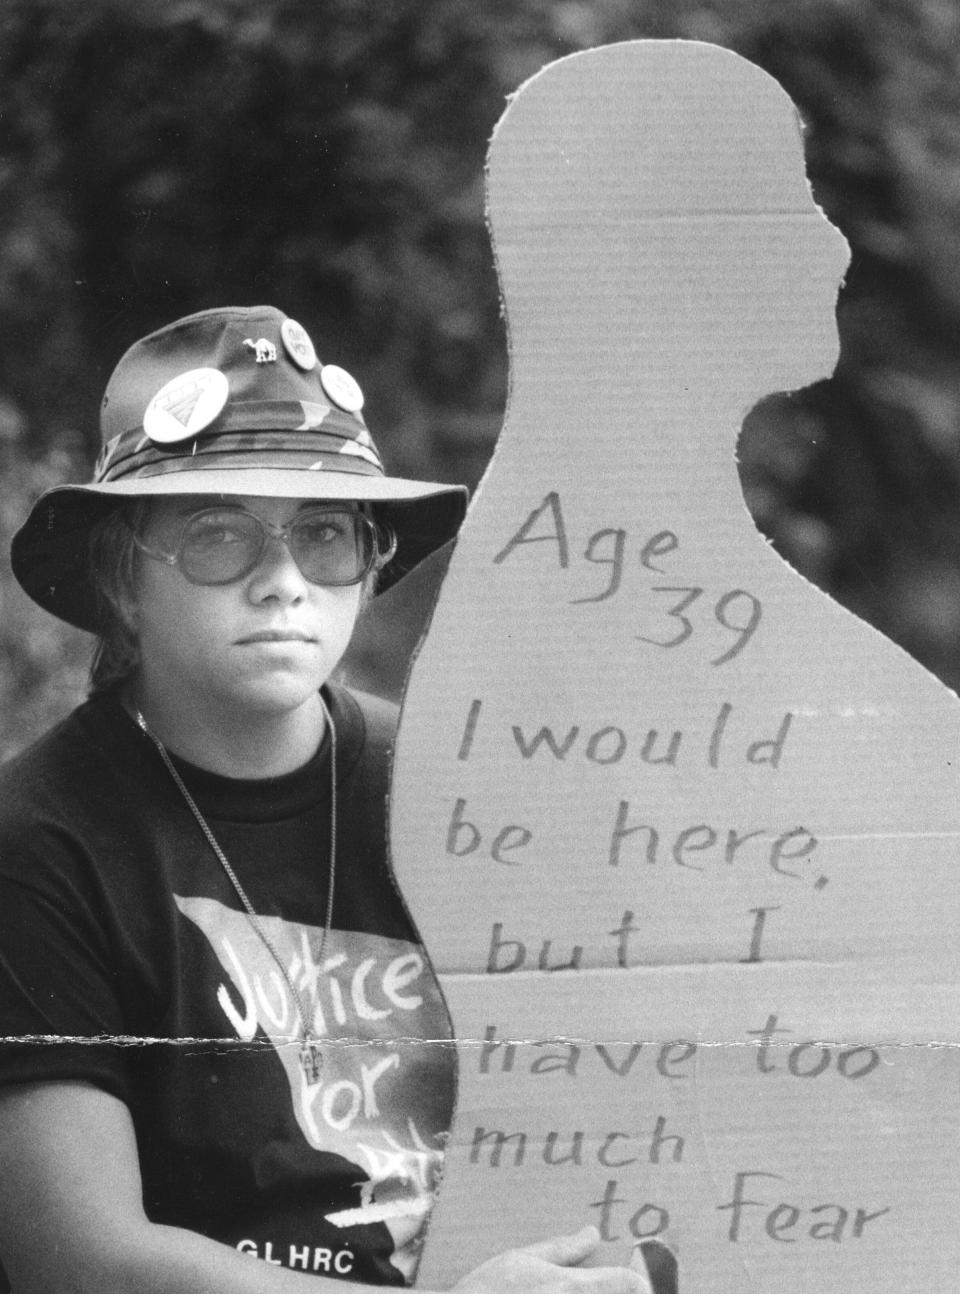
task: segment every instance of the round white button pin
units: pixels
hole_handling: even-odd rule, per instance
[[[336,365],[322,365],[320,373],[320,379],[324,392],[342,409],[348,412],[357,413],[364,407],[364,395],[357,381],[344,369]]]
[[[312,341],[304,328],[295,320],[288,318],[281,323],[280,333],[283,345],[288,355],[297,366],[304,371],[311,371],[317,363],[317,357]]]
[[[182,373],[164,385],[150,400],[143,418],[143,428],[149,438],[158,444],[171,444],[191,438],[211,424],[224,408],[229,396],[229,384],[225,374],[214,368],[199,368]]]

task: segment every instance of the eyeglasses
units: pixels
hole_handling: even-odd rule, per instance
[[[318,585],[344,586],[359,583],[371,570],[383,567],[396,552],[396,538],[390,528],[379,526],[366,514],[341,508],[320,507],[302,511],[286,526],[276,526],[247,511],[213,507],[194,513],[185,523],[173,554],[150,548],[135,534],[135,543],[145,555],[179,568],[187,580],[197,585],[224,585],[240,580],[257,568],[269,536],[283,541],[305,580]]]

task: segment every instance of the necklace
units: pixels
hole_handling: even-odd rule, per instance
[[[319,1037],[307,1021],[300,994],[286,965],[266,931],[245,890],[162,742],[150,731],[141,711],[137,709],[134,714],[138,725],[155,746],[163,763],[192,813],[201,831],[228,878],[243,907],[248,921],[279,969],[290,991],[300,1025],[300,1064],[306,1083],[312,1086],[320,1081],[323,1060]],[[322,696],[318,694],[330,737],[331,794],[330,813],[330,846],[328,876],[328,892],[324,924],[316,957],[317,964],[321,962],[333,916],[337,834],[336,799],[336,772],[337,734],[332,716]]]

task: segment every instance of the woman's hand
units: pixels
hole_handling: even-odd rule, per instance
[[[574,1234],[554,1237],[529,1246],[504,1252],[482,1264],[456,1283],[451,1294],[651,1294],[651,1287],[645,1275],[642,1258],[636,1250],[633,1267],[582,1267],[582,1263],[596,1251],[601,1239],[595,1227],[589,1226]]]

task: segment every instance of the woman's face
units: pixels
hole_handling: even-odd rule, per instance
[[[255,569],[231,584],[193,585],[177,567],[140,554],[134,622],[140,650],[140,679],[145,691],[201,713],[228,706],[233,719],[278,716],[315,700],[315,694],[340,661],[349,642],[361,601],[363,585],[331,586],[312,584],[302,575],[284,541],[269,536]],[[181,496],[154,502],[142,539],[146,547],[173,554],[184,525],[191,515],[206,507],[241,509],[277,526],[287,525],[303,508],[316,507],[316,501],[238,496]]]

